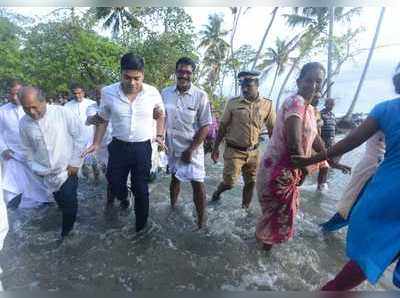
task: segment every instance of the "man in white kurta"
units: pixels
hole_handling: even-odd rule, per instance
[[[211,109],[206,92],[193,85],[191,82],[196,65],[192,59],[184,57],[177,61],[176,66],[176,75],[177,81],[175,85],[166,88],[162,91],[162,95],[166,111],[166,142],[168,150],[168,165],[172,175],[170,187],[170,193],[171,207],[175,207],[180,191],[180,182],[191,182],[193,190],[193,199],[196,207],[198,218],[198,227],[202,229],[205,219],[204,215],[206,200],[206,196],[204,184],[205,171],[203,142],[208,133],[209,127],[212,123]]]
[[[88,146],[92,143],[94,134],[94,127],[85,125],[87,117],[87,109],[93,105],[97,103],[90,99],[85,97],[84,87],[78,84],[72,84],[71,89],[73,95],[73,99],[66,103],[64,107],[68,109],[76,115],[80,121],[83,126],[83,133],[86,140],[86,146]],[[95,160],[91,154],[85,158],[84,163],[82,170],[83,174],[87,176],[89,172],[89,166],[92,166],[93,173],[97,178],[98,172]]]
[[[25,146],[29,165],[34,173],[39,177],[47,189],[48,193],[53,195],[62,212],[62,230],[61,235],[62,239],[69,234],[73,227],[76,217],[78,205],[77,198],[77,194],[78,180],[77,173],[83,161],[81,155],[85,148],[86,140],[83,133],[83,126],[76,116],[67,109],[61,106],[51,105],[47,105],[41,91],[34,87],[23,87],[21,94],[21,103],[26,114],[20,121],[20,133],[23,145]]]
[[[26,153],[22,145],[19,130],[19,121],[25,114],[22,107],[19,102],[18,97],[18,92],[22,86],[17,82],[12,82],[9,94],[9,103],[0,107],[0,146],[1,158],[3,161],[3,173],[2,177],[3,183],[3,192],[4,198],[7,203],[11,201],[18,196],[21,195],[21,202],[18,207],[25,208],[32,208],[50,200],[40,182],[39,184],[28,166],[26,160]]]

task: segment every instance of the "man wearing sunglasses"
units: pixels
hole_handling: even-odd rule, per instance
[[[259,154],[258,147],[260,134],[265,124],[267,128],[269,136],[271,137],[276,116],[272,101],[262,96],[259,92],[258,72],[243,71],[238,74],[238,79],[241,86],[241,96],[233,98],[228,102],[220,122],[218,133],[211,156],[214,162],[217,162],[219,158],[219,146],[223,139],[225,142],[223,180],[219,185],[217,189],[212,196],[212,201],[219,201],[221,193],[232,188],[236,183],[241,173],[244,180],[244,185],[242,197],[242,208],[249,209],[255,185],[256,172],[259,161]]]
[[[168,150],[168,163],[172,176],[170,186],[170,197],[172,209],[176,206],[180,190],[180,182],[191,182],[193,190],[193,199],[196,207],[198,219],[197,223],[199,230],[205,223],[205,216],[204,212],[206,203],[206,197],[204,183],[205,174],[203,141],[207,136],[209,127],[212,123],[211,109],[208,99],[207,93],[192,84],[193,73],[197,66],[191,58],[183,57],[176,62],[176,84],[166,88],[162,91],[162,95],[166,112],[166,142]]]

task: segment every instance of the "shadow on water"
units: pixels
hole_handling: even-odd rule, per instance
[[[314,176],[308,179],[302,189],[300,209],[297,219],[296,233],[294,239],[286,244],[275,247],[268,253],[258,249],[254,236],[256,220],[260,213],[258,201],[254,197],[251,209],[247,212],[241,209],[241,189],[237,187],[223,194],[220,203],[208,206],[208,227],[196,232],[194,209],[190,185],[183,184],[178,208],[172,211],[169,205],[169,177],[161,176],[155,183],[151,184],[150,225],[146,233],[135,235],[133,213],[122,215],[117,207],[105,214],[105,183],[95,186],[82,179],[78,190],[79,210],[74,236],[65,243],[58,245],[57,240],[61,217],[55,204],[33,210],[9,210],[10,228],[0,259],[3,270],[2,280],[5,289],[88,290],[177,290],[181,289],[212,290],[315,290],[334,275],[346,261],[344,246],[345,230],[333,235],[321,235],[318,225],[334,213],[335,205],[348,178],[336,171],[330,175],[330,190],[323,194],[315,192],[316,184]],[[222,174],[222,163],[214,164],[206,157],[207,173],[206,183],[208,198],[216,188]],[[343,161],[353,165],[360,155],[361,148],[344,157]],[[387,273],[375,289],[392,288],[390,281],[391,275]],[[366,283],[360,289],[372,289]]]

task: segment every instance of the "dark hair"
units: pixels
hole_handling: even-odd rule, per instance
[[[23,85],[21,81],[17,79],[12,79],[9,84],[9,87],[10,89],[19,85],[23,86],[21,85]]]
[[[80,89],[84,90],[83,84],[76,82],[72,82],[70,85],[70,89],[72,90],[76,89]]]
[[[176,69],[178,69],[178,66],[181,65],[189,65],[191,66],[193,71],[195,71],[196,67],[196,64],[193,59],[192,59],[188,57],[181,57],[181,58],[177,60],[176,65]]]
[[[303,66],[301,70],[298,78],[301,79],[303,79],[306,75],[309,72],[318,69],[322,70],[324,73],[325,75],[326,73],[324,66],[321,63],[317,62],[310,62],[303,65]]]
[[[126,70],[133,70],[144,71],[144,59],[140,56],[134,54],[130,52],[122,56],[120,63],[121,69],[121,71]]]

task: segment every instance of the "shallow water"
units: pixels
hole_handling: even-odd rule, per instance
[[[195,214],[190,185],[183,184],[178,210],[172,212],[169,205],[169,177],[162,175],[151,185],[150,226],[148,233],[136,236],[134,232],[134,213],[127,215],[120,214],[117,207],[108,215],[104,215],[105,185],[94,186],[86,180],[81,180],[78,192],[79,208],[74,237],[60,246],[56,246],[61,217],[56,205],[33,210],[9,210],[10,229],[0,259],[3,270],[2,281],[6,290],[27,289],[57,290],[63,289],[86,290],[173,290],[182,289],[207,290],[315,290],[335,275],[346,261],[344,241],[346,230],[327,236],[322,235],[317,225],[329,218],[335,211],[335,203],[339,198],[349,177],[335,170],[329,176],[330,190],[322,194],[315,192],[316,186],[315,177],[308,178],[302,188],[300,211],[297,217],[295,238],[287,243],[275,247],[268,254],[258,249],[254,237],[256,219],[260,213],[257,198],[253,198],[252,209],[248,213],[241,209],[241,190],[239,186],[223,194],[220,204],[208,206],[208,228],[203,231],[195,231]],[[221,179],[222,163],[214,165],[207,156],[207,192],[209,197]],[[358,289],[392,289],[391,273],[387,272],[374,288],[366,283]],[[363,149],[359,148],[343,157],[342,161],[352,165],[358,160]]]

